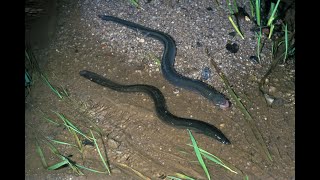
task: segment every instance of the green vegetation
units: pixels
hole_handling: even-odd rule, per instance
[[[238,24],[237,26],[236,23],[233,21],[232,16],[234,16],[237,20],[236,14],[240,13],[239,12],[238,6],[236,2],[236,0],[233,0],[233,4],[231,4],[229,0],[225,1],[227,2],[229,11],[231,15],[228,16],[228,18],[232,25],[236,31],[240,36],[243,40],[244,38],[244,37],[240,30],[238,26],[240,25]],[[238,23],[238,20],[237,21]]]
[[[93,132],[89,128],[90,135],[87,134],[73,123],[67,118],[63,114],[53,111],[60,119],[64,123],[58,123],[58,126],[65,126],[69,133],[69,137],[67,139],[73,138],[76,144],[69,142],[65,142],[61,140],[56,140],[45,136],[41,133],[37,131],[35,138],[36,146],[36,150],[40,157],[43,165],[47,170],[56,170],[65,167],[70,167],[76,174],[80,175],[84,175],[80,169],[84,169],[96,173],[101,173],[110,174],[110,169],[108,163],[102,154],[99,146]],[[82,155],[84,150],[81,139],[86,139],[93,143],[95,148],[99,155],[100,159],[104,166],[105,171],[101,171],[86,167],[75,162],[71,160],[71,157],[64,155],[58,149],[54,144],[60,145],[58,147],[64,146],[68,146],[72,148],[76,148]],[[50,166],[49,167],[43,149],[43,148],[47,148],[55,155],[61,160]],[[46,120],[50,120],[48,122],[57,124],[57,122],[50,119],[51,118],[46,118]],[[40,141],[43,142],[43,147],[40,146]]]
[[[129,0],[130,3],[136,8],[140,8],[139,1],[140,0]]]
[[[264,155],[265,159],[269,161],[273,161],[273,160],[267,147],[261,134],[259,130],[255,124],[253,119],[249,112],[248,112],[246,108],[241,101],[241,97],[240,99],[239,97],[233,89],[231,85],[228,80],[224,74],[217,65],[211,57],[210,61],[212,65],[223,81],[225,85],[232,100],[236,101],[236,105],[243,114],[244,114],[246,121],[247,124],[254,136],[257,142],[259,143],[258,146],[261,154]],[[207,54],[209,58],[210,56],[207,48],[206,51]]]
[[[38,75],[43,81],[51,90],[53,92],[61,99],[64,97],[68,97],[69,96],[66,90],[62,87],[63,88],[58,88],[52,85],[45,74],[41,71],[39,66],[37,60],[33,54],[30,48],[27,47],[25,50],[25,61],[29,63],[28,65],[30,69],[33,73],[33,74],[31,77],[25,70],[25,83],[26,85],[31,83],[31,79],[36,75]]]
[[[211,179],[211,177],[207,167],[203,158],[204,156],[204,158],[221,166],[229,171],[233,173],[238,174],[238,172],[237,171],[233,170],[224,163],[221,159],[205,150],[202,149],[198,146],[196,141],[190,130],[189,129],[187,130],[191,140],[192,144],[186,144],[189,146],[193,147],[195,154],[200,165],[204,171],[208,179],[209,180]],[[167,176],[167,178],[174,180],[178,180],[182,179],[187,180],[194,180],[194,178],[188,176],[180,173],[175,173],[174,176]]]
[[[231,16],[228,16],[228,18],[231,23],[236,31],[240,36],[243,40],[244,38],[244,37],[237,26],[234,22]]]
[[[294,45],[290,46],[294,40],[287,37],[291,33],[288,29],[287,24],[283,23],[278,23],[280,22],[278,9],[279,9],[280,0],[275,3],[271,1],[270,8],[268,13],[263,13],[261,4],[261,0],[249,0],[250,10],[251,19],[254,19],[257,27],[256,37],[257,39],[257,46],[256,55],[258,59],[259,63],[261,63],[261,59],[260,54],[262,50],[262,41],[263,31],[268,34],[268,39],[271,40],[274,47],[279,47],[284,41],[285,48],[281,48],[284,54],[284,60],[281,62],[285,63],[289,53],[294,55]],[[244,36],[240,29],[240,25],[238,23],[238,17],[239,9],[235,0],[232,3],[228,0],[226,0],[227,4],[230,15],[229,14],[228,18],[238,35],[244,40]],[[277,38],[272,38],[276,29],[279,29],[280,25],[283,26],[284,37],[282,41],[274,40]],[[235,17],[237,23],[236,24],[232,17]],[[278,32],[277,39],[280,33]],[[275,55],[277,54],[272,54]]]
[[[167,179],[176,180],[195,180],[195,179],[180,173],[175,173],[175,176],[167,176],[166,179],[169,178]]]
[[[194,148],[195,153],[199,162],[205,173],[208,179],[209,180],[211,179],[210,175],[204,162],[199,149],[196,142],[189,129],[188,128],[188,132],[190,136],[192,143],[192,144]]]

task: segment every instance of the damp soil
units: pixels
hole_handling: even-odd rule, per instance
[[[58,89],[63,89],[69,94],[61,99],[44,83],[35,71],[30,70],[33,83],[26,92],[25,105],[25,179],[142,179],[142,176],[151,179],[163,179],[167,176],[182,173],[197,179],[206,179],[205,174],[198,163],[192,147],[188,146],[191,142],[187,130],[175,128],[164,123],[156,116],[152,99],[142,93],[125,93],[117,92],[93,83],[79,75],[80,71],[86,69],[102,75],[116,82],[124,84],[148,84],[159,88],[165,96],[169,111],[178,116],[202,120],[215,125],[230,139],[232,145],[224,145],[213,139],[192,131],[199,147],[217,156],[239,174],[235,174],[205,159],[212,179],[243,179],[246,174],[251,179],[295,179],[295,73],[294,60],[282,65],[277,66],[267,79],[265,88],[268,93],[283,100],[278,106],[269,106],[259,90],[258,83],[271,65],[271,45],[266,42],[262,51],[260,64],[251,61],[249,57],[256,54],[256,40],[252,31],[252,22],[243,20],[244,41],[238,35],[234,36],[227,35],[234,30],[227,18],[228,12],[225,3],[219,7],[212,1],[140,1],[141,9],[135,8],[127,1],[98,0],[92,1],[83,0],[77,1],[58,0],[54,6],[46,1],[28,0],[25,8],[39,9],[32,14],[30,9],[26,9],[26,30],[29,43],[41,69],[52,85]],[[210,69],[210,75],[205,82],[212,85],[231,99],[232,105],[228,110],[221,110],[197,93],[176,87],[164,79],[158,62],[162,54],[163,46],[160,42],[114,23],[102,21],[96,16],[100,14],[112,15],[128,20],[168,33],[176,40],[177,53],[175,67],[180,74],[199,80],[203,69]],[[80,169],[85,175],[79,176],[69,166],[50,171],[45,169],[37,152],[36,141],[40,145],[49,166],[61,161],[58,157],[51,152],[43,139],[51,139],[76,144],[75,139],[65,126],[58,126],[48,121],[49,119],[62,124],[62,120],[55,112],[62,114],[75,125],[89,136],[91,131],[100,129],[101,136],[94,132],[101,152],[104,148],[111,171],[111,175],[95,173]],[[80,165],[101,171],[105,169],[96,149],[88,143],[83,146],[82,153],[73,146],[54,144],[61,154]],[[273,160],[269,161],[263,153],[244,116],[231,98],[222,80],[210,62],[211,58],[216,62],[253,118],[253,123],[259,130]],[[230,41],[239,45],[238,53],[230,53],[225,47]],[[41,20],[43,16],[51,18],[47,21]],[[46,36],[37,36],[38,32],[42,32]],[[208,48],[210,55],[205,54]],[[80,141],[85,140],[79,135]]]

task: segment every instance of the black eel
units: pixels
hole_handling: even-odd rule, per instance
[[[177,128],[185,128],[190,129],[216,139],[220,142],[224,144],[230,144],[230,142],[227,138],[219,129],[212,125],[208,123],[201,121],[193,119],[178,117],[169,112],[166,105],[165,99],[163,95],[159,89],[153,86],[149,85],[142,84],[128,85],[122,85],[114,82],[100,75],[90,71],[83,70],[80,71],[80,75],[87,79],[88,79],[102,86],[110,88],[110,89],[122,92],[143,92],[149,95],[153,99],[155,106],[156,112],[160,119],[164,122]]]
[[[213,87],[199,80],[189,78],[182,75],[177,72],[174,67],[176,51],[176,47],[173,38],[169,35],[160,31],[148,28],[138,24],[128,21],[112,16],[102,15],[98,15],[99,18],[106,21],[111,21],[125,26],[133,30],[140,32],[144,35],[149,36],[160,41],[164,44],[164,51],[162,56],[161,67],[163,75],[169,82],[176,86],[182,87],[183,88],[192,90],[198,92],[219,107],[223,109],[229,108],[231,104],[227,98]]]

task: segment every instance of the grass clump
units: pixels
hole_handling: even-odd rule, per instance
[[[62,88],[64,87],[59,88],[53,85],[52,84],[48,79],[48,78],[45,74],[40,68],[38,62],[31,49],[28,45],[25,50],[25,62],[29,63],[25,66],[30,66],[28,68],[33,72],[32,75],[29,75],[28,71],[27,73],[27,67],[25,69],[25,84],[31,84],[31,80],[34,75],[38,75],[43,82],[49,87],[51,91],[55,94],[61,99],[64,97],[68,97],[69,95],[66,89]]]
[[[61,123],[55,121],[50,118],[46,118],[50,123],[54,122],[55,125],[59,127],[65,127],[68,131],[69,135],[62,135],[68,139],[74,139],[74,143],[68,142],[61,140],[50,138],[37,131],[35,140],[36,142],[36,150],[40,157],[43,165],[47,170],[55,170],[67,167],[71,168],[76,175],[85,175],[80,169],[88,170],[95,173],[99,173],[110,174],[110,169],[107,160],[101,152],[99,143],[98,143],[93,131],[91,129],[87,129],[91,134],[86,133],[78,127],[78,125],[73,122],[64,115],[58,112],[53,111],[59,118],[63,122]],[[60,147],[65,147],[61,149],[67,149],[66,146],[77,149],[81,154],[83,158],[84,149],[83,142],[79,139],[85,139],[91,142],[93,147],[97,150],[99,157],[104,167],[103,171],[90,168],[84,166],[72,160],[72,155],[64,155],[65,153],[60,152],[58,147],[54,145],[56,144]],[[47,148],[52,153],[59,159],[59,161],[49,166],[47,161],[45,155],[43,148]],[[40,139],[42,143],[42,148],[40,145]]]

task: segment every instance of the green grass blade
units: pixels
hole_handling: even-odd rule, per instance
[[[253,134],[256,140],[259,144],[258,148],[259,148],[262,153],[266,156],[264,156],[269,162],[273,161],[273,160],[269,151],[267,147],[259,130],[255,124],[253,119],[252,117],[244,105],[239,97],[233,89],[230,83],[225,75],[220,69],[215,61],[211,58],[210,59],[211,65],[213,66],[217,73],[223,81],[225,86],[226,87],[228,92],[231,97],[231,99],[235,101],[235,104],[243,114],[245,117],[246,123]],[[208,49],[206,49],[206,52],[207,54],[209,58],[210,56]]]
[[[234,12],[237,13],[239,12],[238,7],[236,1],[237,0],[233,0],[233,4]]]
[[[61,154],[55,147],[55,146],[48,141],[45,141],[52,153],[53,153],[61,159],[62,161],[47,168],[49,170],[54,170],[64,165],[68,164],[71,169],[79,175],[85,175],[73,164],[75,164],[74,162],[70,162],[70,160]]]
[[[261,24],[260,20],[261,22],[260,17],[260,0],[256,0],[255,3],[256,7],[255,5],[256,9],[256,12],[255,10],[256,14],[256,18],[257,24],[259,26],[261,26]]]
[[[51,119],[47,117],[47,115],[39,108],[36,109],[41,113],[43,118],[49,122],[54,124],[58,126],[62,125],[60,124],[54,120]]]
[[[56,150],[55,146],[48,141],[45,141],[47,145],[48,145],[50,150],[51,150],[51,152],[60,157],[61,155],[57,149]]]
[[[104,172],[96,170],[82,166],[78,164],[75,164],[75,166],[78,166],[76,167],[81,168],[95,173],[99,173],[104,174],[108,172],[106,171]]]
[[[258,39],[257,37],[257,55],[259,62],[260,64],[261,62],[260,55],[260,51],[261,37],[262,36],[261,32],[261,28],[260,27],[259,33],[257,35]]]
[[[231,4],[229,0],[226,0],[226,2],[228,6],[230,13],[230,14],[234,14],[234,12]]]
[[[236,174],[237,174],[239,173],[233,170],[223,163],[223,161],[216,156],[208,152],[207,151],[200,148],[199,147],[200,152],[203,156],[209,160],[214,162],[219,165],[220,165],[230,171]],[[192,145],[190,144],[186,144],[188,145],[192,147]]]
[[[272,24],[271,24],[270,28],[270,32],[268,37],[270,40],[273,33],[273,31],[275,26]]]
[[[139,8],[139,4],[138,0],[130,0],[130,2],[135,8]]]
[[[63,92],[64,96],[69,97],[69,94],[66,89],[61,86],[61,89],[63,90],[62,94]]]
[[[92,136],[92,138],[91,138],[94,142],[95,146],[102,161],[109,174],[110,174],[110,170],[108,165],[104,158],[103,157],[101,153],[98,145],[96,141],[96,139],[93,134],[91,130],[90,131],[90,132]]]
[[[288,46],[289,42],[288,38],[288,34],[287,23],[285,26],[285,52],[283,62],[284,64],[287,57],[288,53]]]
[[[60,95],[59,91],[54,88],[48,80],[42,73],[41,76],[44,81],[55,94],[58,95],[58,96],[61,100],[63,98],[61,94]]]
[[[280,2],[280,0],[278,0],[276,4],[275,8],[274,8],[272,13],[271,16],[268,21],[267,26],[270,26],[275,18],[275,14],[278,8],[278,6]]]
[[[188,129],[187,129],[190,136],[190,138],[192,142],[192,144],[194,148],[195,153],[201,166],[205,172],[206,175],[209,180],[211,180],[211,178],[206,166],[204,162],[199,149],[197,145],[196,141],[191,133],[192,132]]]
[[[249,0],[250,4],[250,10],[252,19],[255,15],[254,8],[253,0]]]
[[[49,122],[54,124],[58,126],[60,125],[60,124],[56,122],[53,120],[52,120],[49,118],[43,116],[43,118]]]
[[[78,150],[82,153],[83,152],[82,143],[79,138],[76,131],[74,129],[70,128],[70,131],[69,131],[73,136],[76,142]]]
[[[70,128],[87,139],[91,139],[91,138],[87,136],[80,130],[74,125],[66,118],[65,117],[64,115],[59,113],[55,111],[52,111],[57,114],[60,118],[61,119],[63,120],[64,124],[68,129]]]
[[[231,23],[236,31],[241,37],[243,40],[244,38],[244,37],[234,22],[231,16],[228,16],[228,18]]]
[[[79,175],[84,175],[76,165],[75,167],[75,162],[70,161],[69,159],[62,155],[59,155],[59,156],[63,161],[60,163],[65,162],[66,162],[71,169],[76,173]]]
[[[273,10],[274,12],[275,7],[275,3],[273,2],[271,2],[270,8],[268,16],[269,20],[272,15]]]
[[[166,180],[168,178],[170,180],[182,180],[182,179],[172,176],[166,176]]]
[[[47,168],[47,170],[55,170],[63,166],[68,164],[68,160],[66,159],[53,165]]]
[[[220,160],[215,158],[214,157],[204,153],[201,153],[203,156],[209,160],[210,160],[223,167],[233,173],[238,174],[238,173],[227,166]]]
[[[25,68],[25,87],[31,84],[32,80],[30,75],[29,74],[26,70]]]
[[[166,177],[171,178],[175,180],[182,180],[180,179],[187,180],[195,180],[195,179],[180,173],[175,173],[175,176],[168,176]],[[178,177],[175,177],[176,176]]]
[[[248,175],[245,175],[244,180],[249,180],[249,179]]]
[[[42,150],[39,144],[37,138],[36,140],[36,150],[39,155],[41,159],[42,164],[46,169],[48,166],[48,165],[46,161]]]
[[[48,139],[51,141],[58,144],[67,145],[72,146],[77,148],[77,146],[76,145],[65,142],[60,141],[52,139]]]

